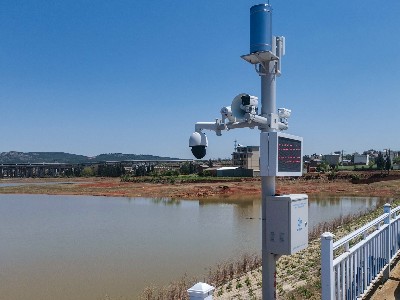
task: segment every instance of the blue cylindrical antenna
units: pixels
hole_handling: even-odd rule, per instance
[[[250,8],[250,53],[268,51],[272,51],[272,8],[269,4],[261,4],[255,5]]]

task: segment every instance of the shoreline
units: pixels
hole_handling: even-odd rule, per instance
[[[261,182],[259,178],[247,178],[227,180],[215,180],[196,182],[181,182],[167,183],[138,181],[124,182],[119,178],[87,177],[77,178],[14,178],[0,179],[0,184],[11,184],[15,183],[23,185],[0,187],[0,194],[36,194],[59,195],[77,195],[121,197],[167,198],[178,199],[194,199],[211,200],[216,199],[237,200],[261,197]],[[348,177],[342,178],[330,179],[326,176],[308,179],[304,176],[296,179],[278,178],[276,188],[277,194],[306,194],[310,195],[323,194],[350,196],[389,197],[400,196],[400,176],[396,176],[387,180],[377,181],[369,183],[352,183]]]

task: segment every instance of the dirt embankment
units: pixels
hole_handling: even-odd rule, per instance
[[[261,196],[261,178],[238,179],[220,181],[188,183],[176,181],[175,183],[122,182],[119,178],[73,178],[69,179],[61,178],[59,179],[36,179],[0,180],[0,183],[14,182],[29,183],[38,183],[26,185],[5,187],[0,188],[0,193],[24,193],[29,194],[72,195],[114,196],[133,197],[162,197],[188,199],[211,198],[241,198]],[[400,172],[393,172],[388,176],[383,176],[379,173],[363,172],[339,172],[334,175],[308,174],[299,178],[278,178],[276,185],[277,194],[301,193],[310,194],[327,194],[394,197],[400,196]],[[61,184],[47,185],[40,185],[40,183],[52,181]]]

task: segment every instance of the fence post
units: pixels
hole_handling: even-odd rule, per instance
[[[326,232],[321,235],[321,278],[322,296],[322,300],[334,300],[334,285],[333,262],[333,240],[334,236],[331,232]]]
[[[215,288],[213,286],[209,285],[206,283],[199,282],[193,286],[189,289],[187,291],[189,295],[189,300],[212,300],[213,298],[213,292]]]
[[[389,214],[387,218],[385,219],[384,223],[388,225],[387,227],[386,244],[387,248],[386,249],[386,255],[387,267],[384,272],[383,277],[383,281],[387,281],[389,279],[390,273],[391,250],[391,227],[390,223],[391,219],[391,205],[387,202],[384,206],[384,213],[388,213]]]

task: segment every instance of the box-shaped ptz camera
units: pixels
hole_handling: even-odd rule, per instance
[[[290,194],[292,195],[272,196],[267,197],[266,202],[267,215],[266,224],[266,235],[267,251],[270,253],[285,255],[290,255],[304,249],[308,246],[308,196],[304,194]]]
[[[260,176],[302,176],[303,164],[303,139],[304,138],[280,132],[262,132],[260,140],[260,159]]]

